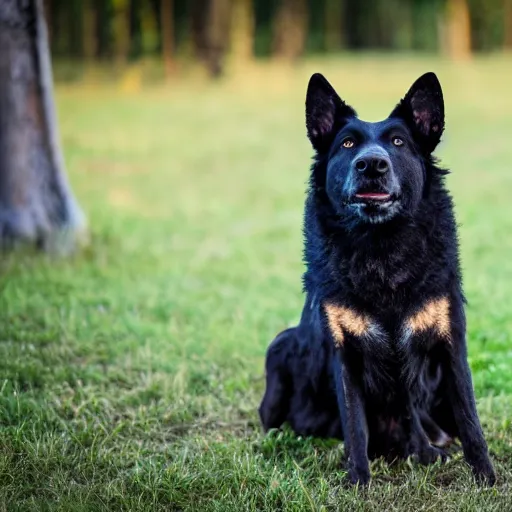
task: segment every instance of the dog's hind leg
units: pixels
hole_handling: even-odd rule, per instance
[[[422,464],[427,465],[432,463],[439,459],[444,462],[447,460],[448,456],[443,447],[433,442],[431,436],[438,436],[445,433],[432,421],[430,417],[421,411],[417,411],[411,403],[410,408],[411,419],[410,420],[412,430],[410,444],[410,455],[412,455]],[[442,439],[438,437],[436,440],[442,443]],[[427,426],[428,430],[424,428]]]
[[[266,372],[266,386],[265,393],[259,408],[259,414],[265,432],[272,428],[278,428],[286,421],[290,407],[290,402],[293,391],[292,384],[292,379],[288,366],[288,356],[292,351],[295,341],[295,329],[288,329],[278,335],[273,341],[267,351],[265,368]]]
[[[451,437],[435,423],[431,416],[424,411],[421,411],[419,414],[421,425],[427,436],[429,440],[430,444],[440,448],[444,448],[449,446],[453,441]]]

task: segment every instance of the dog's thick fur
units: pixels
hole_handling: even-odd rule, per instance
[[[259,410],[264,429],[277,428],[287,421],[298,434],[344,438],[350,481],[364,484],[370,480],[369,458],[380,456],[388,458],[415,456],[424,464],[446,455],[441,446],[454,437],[460,438],[465,457],[477,477],[493,485],[495,476],[478,418],[466,352],[464,301],[459,263],[456,227],[451,199],[444,185],[444,172],[431,156],[444,131],[444,107],[442,91],[436,76],[430,72],[418,79],[386,120],[374,124],[359,120],[354,110],[341,99],[323,76],[315,73],[309,83],[306,101],[307,132],[316,154],[312,168],[304,222],[306,272],[304,278],[306,300],[299,326],[281,332],[268,348],[266,364],[266,391]]]

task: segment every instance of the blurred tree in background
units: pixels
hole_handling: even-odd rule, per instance
[[[293,60],[301,56],[304,51],[307,32],[308,10],[308,6],[306,0],[279,0],[273,22],[273,54],[277,57]]]
[[[38,247],[53,251],[70,252],[85,230],[85,219],[74,197],[67,181],[63,156],[60,148],[53,96],[53,84],[44,7],[42,0],[0,0],[0,249],[9,248],[21,241],[35,243]],[[77,1],[68,3],[68,10],[53,18],[53,30],[66,23],[73,26],[77,32],[70,30],[66,33],[65,46],[72,56],[83,54],[82,31],[76,30],[76,20],[82,17],[81,5]],[[51,13],[55,5],[47,4]]]
[[[493,51],[512,47],[512,0],[359,0],[355,2],[348,0],[44,0],[50,31],[53,56],[60,58],[113,61],[119,64],[147,57],[160,57],[168,77],[176,72],[178,60],[192,59],[203,64],[212,76],[219,76],[228,60],[238,64],[257,58],[276,58],[293,61],[304,55],[341,51],[370,50],[439,52],[452,59],[469,59],[474,52]]]
[[[504,17],[505,21],[504,26],[504,45],[507,50],[512,50],[512,0],[505,0],[505,8]]]

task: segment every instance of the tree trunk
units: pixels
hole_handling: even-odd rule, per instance
[[[111,57],[112,53],[112,7],[111,2],[104,0],[94,0],[94,6],[96,21],[96,42],[97,58],[104,59]]]
[[[505,49],[511,51],[512,49],[512,0],[505,0],[504,25],[504,45]]]
[[[174,46],[173,0],[161,0],[161,19],[162,41],[162,52],[166,75],[168,77],[172,76],[174,65],[173,60]]]
[[[79,59],[83,57],[84,53],[83,42],[84,44],[84,36],[83,32],[84,28],[84,0],[68,0],[68,4],[66,12],[66,22],[68,37],[67,46],[71,57],[75,59]]]
[[[130,41],[131,39],[130,56],[131,59],[138,59],[142,54],[143,49],[142,44],[142,0],[131,0],[129,5],[130,17]]]
[[[10,246],[18,240],[34,242],[41,248],[48,250],[70,251],[84,231],[85,220],[73,196],[66,178],[63,157],[60,149],[52,91],[52,74],[42,0],[1,0],[0,5],[0,243],[3,247]]]
[[[98,54],[98,48],[96,34],[97,36],[97,19],[96,14],[92,0],[85,0],[83,6],[84,10],[83,19],[84,17],[83,36],[83,42],[84,56],[87,62],[92,62]]]
[[[328,52],[334,52],[338,51],[345,46],[344,20],[345,16],[345,2],[342,0],[325,0],[325,47]]]
[[[447,9],[446,34],[446,50],[449,56],[455,60],[468,60],[471,56],[471,32],[469,8],[466,0],[448,0]]]
[[[274,26],[274,53],[277,57],[281,57],[290,60],[296,59],[303,54],[305,45],[307,30],[307,4],[306,0],[280,0]]]
[[[130,35],[130,14],[127,0],[115,3],[114,19],[113,20],[114,44],[114,54],[117,64],[122,66],[126,64],[131,46]]]
[[[192,37],[195,56],[198,60],[206,60],[207,37],[206,37],[208,18],[208,8],[209,0],[192,0],[191,15],[191,25],[190,30]]]
[[[200,60],[204,62],[209,72],[212,77],[218,77],[222,74],[225,54],[227,49],[229,39],[230,27],[230,0],[193,0],[192,5],[192,32],[196,54]]]
[[[208,50],[207,67],[212,77],[217,77],[222,74],[224,63],[224,59],[227,49],[229,41],[230,25],[230,0],[209,0],[209,22],[207,28]]]
[[[233,59],[238,67],[252,60],[253,56],[254,32],[254,19],[253,4],[252,0],[233,0],[232,10],[231,31],[231,52]]]

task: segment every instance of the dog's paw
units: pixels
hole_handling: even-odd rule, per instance
[[[448,455],[446,451],[440,448],[430,445],[426,445],[419,450],[415,455],[415,457],[419,463],[423,465],[427,465],[432,464],[439,460],[441,463],[445,463],[448,459]]]
[[[355,485],[366,486],[370,481],[371,477],[369,467],[350,467],[348,474],[348,478],[351,484]]]
[[[496,481],[496,476],[495,471],[491,462],[488,458],[479,461],[471,464],[472,469],[473,473],[479,484],[489,486],[494,486]]]

